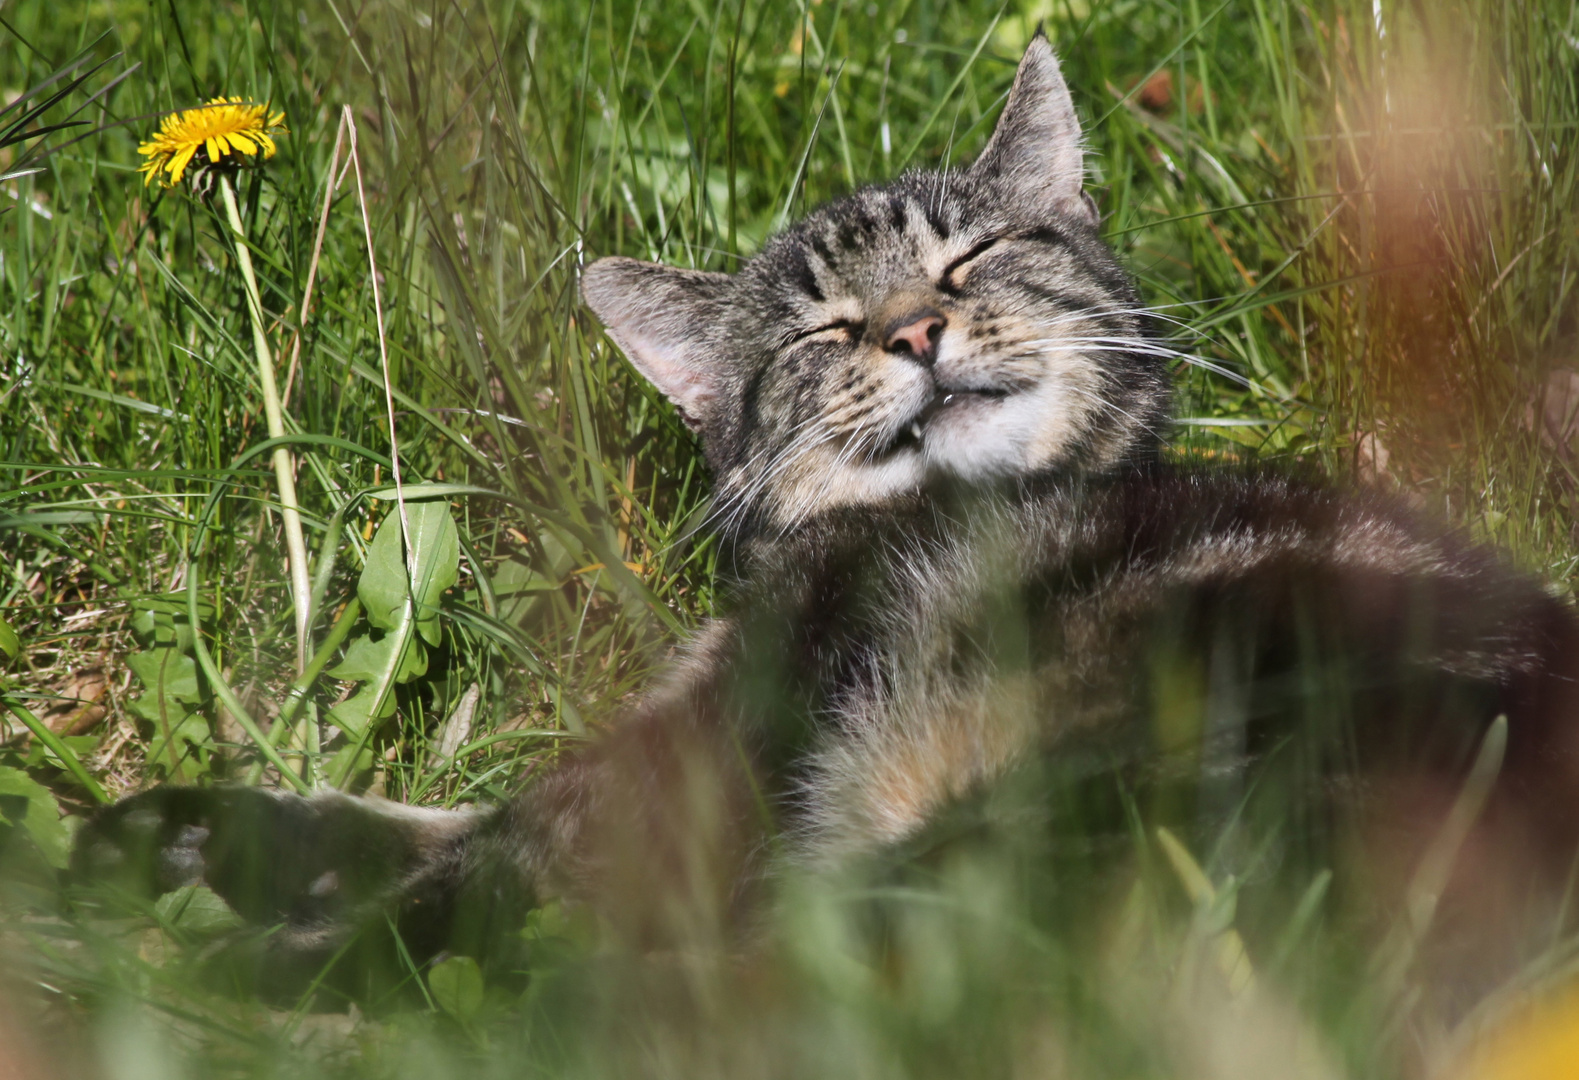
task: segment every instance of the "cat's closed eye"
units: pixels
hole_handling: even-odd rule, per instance
[[[786,346],[795,344],[803,340],[819,335],[831,333],[844,335],[844,340],[851,342],[858,341],[864,333],[865,324],[860,320],[838,319],[815,327],[797,332],[785,342]]]
[[[953,294],[957,292],[963,287],[965,275],[971,263],[999,243],[999,237],[993,236],[977,242],[963,255],[953,260],[944,268],[939,281],[939,288],[946,293]]]

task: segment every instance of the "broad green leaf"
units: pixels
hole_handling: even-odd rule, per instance
[[[190,625],[183,616],[179,617],[166,612],[148,609],[135,611],[131,621],[132,629],[144,642],[157,647],[172,647],[185,654],[192,650],[192,634]]]
[[[520,935],[529,940],[538,940],[569,937],[572,932],[571,919],[561,903],[557,900],[552,900],[538,906],[528,913],[522,924]]]
[[[333,678],[354,681],[374,680],[389,677],[396,683],[404,683],[425,673],[427,669],[426,652],[420,645],[411,642],[398,665],[391,666],[391,652],[399,644],[396,633],[388,633],[376,642],[368,634],[352,639],[341,662],[327,673]]]
[[[136,634],[145,639],[151,638],[155,635],[158,625],[155,611],[145,609],[135,611],[131,619],[131,627]]]
[[[459,537],[447,504],[443,502],[417,502],[404,505],[410,533],[412,576],[408,595],[417,603],[415,618],[417,632],[432,645],[440,643],[439,608],[444,592],[458,580]],[[366,561],[357,590],[370,624],[379,629],[395,631],[408,599],[406,566],[401,539],[401,512],[397,506],[387,514],[369,547]]]
[[[134,712],[152,720],[155,730],[146,752],[149,763],[161,765],[169,772],[173,772],[181,759],[187,755],[186,745],[200,747],[208,742],[210,735],[208,722],[195,706],[178,703],[162,715],[149,716],[145,709],[151,695],[145,695],[130,705]]]
[[[164,646],[129,655],[126,659],[129,666],[151,693],[184,702],[199,702],[202,696],[197,677],[196,661],[170,646]]]
[[[373,752],[370,746],[359,746],[354,741],[339,748],[330,758],[323,770],[323,775],[330,777],[344,777],[349,779],[370,769],[373,763]]]
[[[170,927],[201,937],[210,937],[241,927],[244,922],[225,901],[206,886],[196,885],[182,887],[164,895],[154,905],[155,914]]]
[[[20,654],[21,648],[21,642],[15,631],[4,618],[0,616],[0,650],[9,658],[14,658]]]
[[[393,693],[380,693],[380,684],[371,681],[356,694],[329,709],[326,714],[326,718],[354,738],[359,737],[372,719],[384,719],[395,711],[395,698]],[[378,709],[377,718],[371,715],[376,705]]]
[[[365,616],[372,627],[389,631],[395,628],[408,600],[407,573],[402,549],[399,511],[398,507],[386,515],[367,550],[366,559],[358,584],[358,595],[363,605]],[[416,528],[417,505],[407,507],[414,533]]]
[[[155,690],[150,690],[127,703],[129,709],[136,715],[157,725],[167,720],[176,724],[197,710],[197,705],[172,696],[161,695]]]
[[[427,672],[427,652],[410,631],[408,621],[406,633],[388,632],[377,642],[364,635],[353,640],[342,662],[328,673],[335,678],[367,682],[357,694],[330,709],[326,718],[353,736],[359,736],[371,720],[385,718],[393,713],[395,705],[392,689],[396,684],[407,682]]]
[[[485,995],[483,978],[476,960],[466,956],[452,956],[433,965],[428,972],[429,988],[433,998],[445,1011],[462,1020],[475,1016],[484,1007]]]
[[[69,828],[61,818],[57,803],[49,791],[21,770],[0,766],[0,821],[25,831],[48,861],[57,868],[65,868],[69,858],[71,836]]]
[[[177,593],[137,596],[128,600],[133,612],[131,623],[132,629],[144,643],[157,646],[173,646],[183,653],[192,651],[192,633],[188,617],[187,599],[185,593]],[[213,604],[207,601],[199,601],[199,617],[208,618],[214,614]]]
[[[354,739],[394,711],[393,686],[420,676],[427,671],[427,653],[416,637],[419,633],[434,645],[439,641],[438,606],[443,594],[458,578],[459,536],[445,503],[415,503],[406,507],[416,576],[408,588],[398,509],[386,517],[370,545],[357,590],[370,624],[386,632],[377,642],[365,634],[352,642],[340,664],[329,673],[335,677],[366,682],[356,695],[330,709],[326,717]],[[352,762],[337,757],[330,765],[330,777],[348,777]],[[413,595],[419,604],[415,612],[409,598]]]
[[[207,743],[210,733],[207,721],[198,711],[202,697],[195,660],[171,644],[128,655],[127,662],[147,690],[128,705],[132,712],[153,724],[154,734],[147,751],[147,760],[172,772],[186,752],[186,744],[201,746]]]

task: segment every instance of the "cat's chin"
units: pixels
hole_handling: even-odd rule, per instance
[[[987,480],[1024,471],[1027,465],[1026,446],[1033,436],[1036,419],[1029,394],[994,391],[959,391],[941,393],[921,420],[918,444],[928,474],[953,476],[968,481]]]
[[[1057,463],[1069,453],[1073,435],[1090,427],[1091,400],[1096,396],[1064,380],[1049,379],[1034,387],[1012,391],[956,391],[941,396],[949,399],[940,406],[930,406],[918,442],[929,475],[948,475],[971,483],[1028,474]]]

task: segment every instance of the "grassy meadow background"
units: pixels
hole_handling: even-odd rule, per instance
[[[1135,884],[1098,935],[1029,929],[980,865],[888,897],[887,950],[863,952],[862,907],[837,890],[790,887],[774,918],[771,972],[744,977],[722,957],[613,958],[553,910],[528,926],[536,960],[527,987],[483,986],[460,960],[347,1013],[322,1000],[280,1006],[213,994],[198,974],[208,943],[231,927],[202,897],[110,919],[70,906],[56,879],[74,828],[99,803],[162,781],[332,784],[438,806],[506,797],[621,706],[715,598],[698,448],[674,413],[639,381],[577,302],[578,268],[609,252],[726,271],[807,206],[906,168],[968,162],[986,140],[1028,36],[1045,21],[1088,129],[1092,183],[1108,237],[1177,332],[1180,459],[1269,459],[1391,489],[1493,542],[1567,592],[1579,567],[1574,447],[1579,446],[1579,10],[1570,2],[1189,0],[625,0],[287,4],[8,0],[0,3],[0,933],[6,961],[0,1039],[27,1075],[852,1075],[1390,1076],[1408,1060],[1444,1061],[1493,1007],[1451,1032],[1414,1027],[1409,974],[1368,968],[1332,908],[1362,902],[1326,869],[1246,934],[1262,991],[1255,1007],[1219,1008],[1191,982],[1235,941],[1233,867],[1200,850],[1205,891],[1139,832]],[[136,149],[164,113],[222,93],[273,103],[288,118],[279,156],[238,183],[313,556],[312,664],[298,674],[296,631],[245,297],[223,212],[186,191],[143,186]],[[383,681],[353,654],[389,632],[352,603],[379,563],[394,456],[438,530],[454,536],[412,664]],[[1572,942],[1554,942],[1527,973],[1532,985],[1568,970]],[[247,726],[261,730],[290,777],[265,760]],[[383,709],[346,706],[373,687]]]

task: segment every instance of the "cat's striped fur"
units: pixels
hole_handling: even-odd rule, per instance
[[[1571,848],[1579,815],[1574,618],[1534,582],[1386,500],[1281,477],[1171,470],[1156,459],[1167,408],[1166,350],[1152,340],[1133,287],[1097,234],[1073,107],[1046,40],[1031,43],[993,140],[968,170],[913,173],[829,205],[773,240],[734,277],[606,258],[587,269],[584,294],[615,340],[699,431],[718,484],[716,518],[736,554],[732,600],[639,706],[508,805],[447,815],[345,796],[162,789],[125,801],[89,828],[76,853],[79,871],[155,890],[204,879],[253,920],[283,922],[266,958],[275,967],[312,969],[355,929],[391,909],[413,952],[488,950],[531,903],[551,895],[596,906],[635,942],[733,940],[779,865],[827,868],[905,844],[951,807],[1035,762],[1082,756],[1133,785],[1180,774],[1245,792],[1250,774],[1293,740],[1307,766],[1261,788],[1341,812],[1362,806],[1386,816],[1388,799],[1361,799],[1365,777],[1427,776],[1449,795],[1496,713],[1510,716],[1508,762],[1487,826],[1529,837],[1542,856],[1507,871],[1543,888]]]

